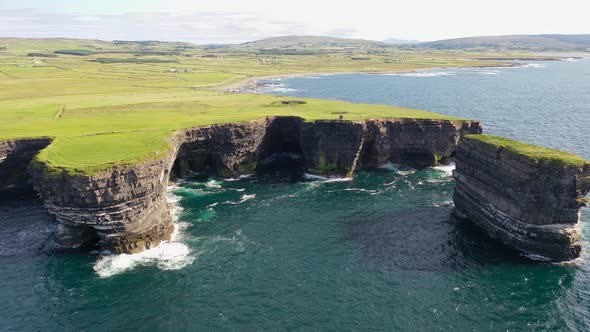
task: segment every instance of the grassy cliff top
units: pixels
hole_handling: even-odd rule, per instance
[[[484,134],[486,135],[467,135],[466,138],[472,140],[484,143],[498,148],[502,148],[512,153],[525,156],[536,162],[542,162],[561,167],[579,167],[590,164],[590,161],[571,153],[559,150],[538,146],[531,144],[491,135]]]
[[[39,154],[37,159],[55,168],[87,173],[107,168],[117,164],[132,164],[146,159],[161,156],[169,147],[167,140],[177,129],[257,119],[267,116],[298,116],[307,120],[336,119],[343,113],[345,121],[372,118],[413,118],[454,119],[440,114],[391,106],[354,104],[336,101],[308,99],[305,104],[285,106],[275,102],[286,98],[264,95],[225,93],[215,91],[252,77],[319,72],[391,72],[439,67],[489,66],[496,63],[478,60],[483,54],[458,52],[406,51],[388,49],[380,53],[359,53],[352,49],[344,53],[324,53],[317,55],[271,54],[229,49],[208,49],[184,43],[138,42],[110,42],[93,40],[0,38],[0,140],[34,137],[53,137],[53,143]]]
[[[281,102],[286,98],[264,95],[222,93],[209,91],[195,91],[188,93],[164,94],[160,93],[116,96],[75,96],[59,98],[61,102],[67,101],[65,107],[52,97],[28,108],[22,104],[11,110],[0,106],[4,111],[0,113],[0,140],[15,139],[26,137],[54,137],[53,143],[39,154],[38,159],[53,167],[80,173],[91,173],[118,164],[133,164],[149,158],[157,158],[163,155],[169,147],[167,140],[178,129],[259,119],[269,116],[298,116],[310,121],[324,119],[337,119],[341,115],[347,120],[360,120],[374,118],[459,119],[425,111],[382,105],[353,104],[345,102],[313,99],[300,99],[306,103],[285,105]]]

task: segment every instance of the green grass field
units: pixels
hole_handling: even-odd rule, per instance
[[[488,66],[495,63],[470,59],[482,54],[438,52],[425,52],[393,50],[377,54],[355,54],[350,52],[316,55],[261,55],[251,51],[229,50],[209,50],[180,43],[157,43],[141,45],[84,40],[56,40],[0,39],[0,47],[7,47],[0,54],[0,140],[34,137],[53,137],[53,143],[38,155],[38,159],[54,168],[75,172],[94,172],[118,164],[128,164],[159,156],[169,148],[167,140],[177,129],[284,115],[299,116],[309,120],[338,118],[337,112],[345,112],[344,120],[357,120],[371,118],[423,118],[452,119],[445,116],[424,111],[380,105],[365,105],[323,100],[308,100],[304,105],[272,106],[273,102],[284,98],[262,95],[219,92],[226,87],[251,77],[312,72],[374,72],[412,70],[436,67]],[[26,56],[30,53],[53,53],[59,50],[82,50],[84,55],[59,54],[55,57]],[[351,60],[359,55],[369,60]]]
[[[542,162],[559,167],[581,167],[590,163],[583,158],[574,154],[563,151],[538,146],[501,137],[490,135],[467,135],[466,137],[469,139],[475,140],[491,146],[502,148],[515,155],[524,155],[536,162]]]

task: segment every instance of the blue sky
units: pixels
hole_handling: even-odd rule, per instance
[[[186,41],[201,43],[224,43],[241,42],[281,35],[323,35],[381,40],[391,37],[406,39],[431,40],[480,35],[562,33],[590,33],[587,15],[590,10],[590,0],[497,0],[493,1],[459,0],[367,0],[357,1],[335,0],[298,0],[294,1],[266,0],[104,0],[87,1],[76,0],[0,0],[0,37],[57,37],[111,39],[152,39]]]

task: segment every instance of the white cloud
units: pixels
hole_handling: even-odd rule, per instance
[[[31,5],[34,0],[22,0],[0,6],[0,28],[0,34],[7,36],[36,37],[59,37],[121,39],[150,39],[190,41],[200,43],[218,43],[239,42],[273,36],[297,34],[326,35],[380,40],[390,37],[429,40],[477,35],[556,33],[590,33],[586,15],[588,8],[587,0],[563,0],[559,3],[552,0],[498,0],[491,2],[468,0],[417,0],[407,1],[363,0],[359,1],[311,0],[284,1],[274,0],[209,0],[125,1],[105,0],[93,7],[78,1],[61,0],[62,7],[56,5],[52,7],[45,3],[34,9],[18,9],[18,5]]]
[[[295,22],[281,21],[272,18],[268,19],[256,17],[250,14],[236,13],[220,13],[204,12],[196,14],[152,13],[132,13],[113,15],[94,15],[46,13],[35,10],[0,10],[0,30],[4,36],[17,37],[54,37],[116,39],[189,41],[199,43],[224,43],[241,42],[270,36],[291,34],[295,31],[301,31],[305,28]]]

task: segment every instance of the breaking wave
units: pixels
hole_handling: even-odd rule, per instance
[[[305,173],[303,177],[306,181],[307,180],[322,182],[326,183],[335,182],[345,182],[352,181],[352,177],[327,177],[316,175]]]
[[[244,194],[240,197],[242,198],[238,201],[233,201],[217,202],[210,204],[206,207],[211,208],[220,205],[226,204],[229,205],[237,205],[245,202],[255,198],[257,196],[254,194]],[[243,190],[235,189],[238,191],[242,191]],[[231,190],[233,189],[228,189]]]
[[[391,171],[403,176],[412,174],[416,172],[416,170],[414,169],[409,168],[405,167],[402,169],[401,165],[390,163],[392,162],[388,162],[378,167],[381,169]]]
[[[248,179],[254,176],[254,174],[244,174],[246,175],[241,175],[237,178],[226,178],[222,180],[226,182],[231,182],[243,180]]]
[[[475,70],[477,71],[472,71],[472,73],[482,75],[498,75],[499,73],[499,71],[495,70]]]
[[[527,63],[522,65],[519,67],[530,68],[546,68],[547,66],[546,64],[534,63]]]
[[[301,90],[291,88],[279,87],[275,87],[273,88],[268,90],[268,92],[292,92],[303,91]]]
[[[186,237],[185,231],[191,224],[177,221],[182,210],[177,204],[181,198],[172,193],[175,187],[169,187],[168,200],[173,205],[172,212],[174,224],[174,231],[169,241],[163,241],[157,246],[151,249],[135,254],[102,255],[97,260],[93,267],[98,276],[102,278],[106,278],[132,270],[138,267],[155,266],[162,270],[176,270],[181,269],[190,264],[197,258],[196,254],[192,252],[188,245],[184,241]]]
[[[415,77],[427,77],[448,76],[455,76],[456,74],[455,72],[443,71],[415,71],[417,72],[399,73],[393,73],[385,74],[383,75],[394,76]]]
[[[447,165],[441,165],[433,167],[433,169],[444,172],[447,176],[452,176],[453,169],[454,171],[456,167],[455,163],[451,163]]]

